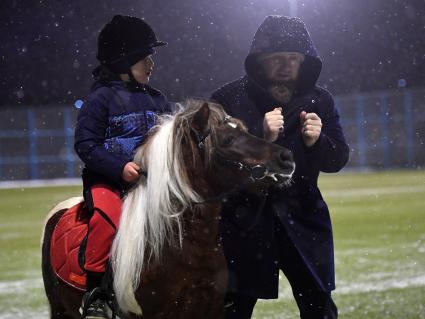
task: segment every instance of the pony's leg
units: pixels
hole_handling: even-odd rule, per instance
[[[78,291],[75,289],[70,287],[66,284],[59,282],[54,291],[54,296],[62,295],[63,297],[56,301],[49,298],[50,306],[51,319],[80,319],[81,317],[79,310],[81,304],[83,293]]]
[[[66,208],[55,213],[50,218],[47,222],[45,226],[44,233],[42,240],[42,271],[43,279],[46,295],[48,299],[51,313],[51,319],[58,319],[62,318],[65,311],[65,309],[62,304],[60,294],[57,294],[56,288],[54,287],[58,285],[58,280],[51,267],[50,258],[50,244],[52,235],[54,228],[59,220],[66,210]]]
[[[44,234],[42,244],[42,271],[43,279],[46,295],[48,299],[50,307],[50,319],[79,319],[80,317],[78,309],[82,294],[67,286],[60,281],[58,279],[51,267],[50,256],[50,244],[52,235],[54,228],[62,215],[65,213],[66,209],[62,209],[52,215],[47,222],[44,230]]]
[[[76,319],[76,317],[72,316],[69,315],[64,312],[60,311],[59,312],[57,308],[55,311],[52,307],[51,309],[51,313],[50,318],[53,319]]]

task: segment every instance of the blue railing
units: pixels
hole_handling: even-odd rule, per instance
[[[413,123],[412,110],[412,96],[411,92],[407,91],[406,91],[404,95],[404,121],[407,138],[406,137],[407,150],[407,154],[408,166],[413,166],[414,164],[415,159],[414,144],[414,133],[413,129],[414,127]]]
[[[389,91],[335,97],[335,105],[340,110],[342,124],[352,151],[352,155],[348,166],[363,168],[367,167],[388,169],[394,167],[416,167],[425,165],[425,149],[418,130],[425,126],[425,117],[413,116],[419,107],[424,109],[424,105],[418,105],[425,95],[425,89],[407,90],[401,92]],[[20,178],[29,179],[69,177],[76,177],[80,175],[79,165],[81,164],[73,149],[74,127],[77,109],[70,106],[59,106],[54,108],[55,112],[53,118],[42,125],[36,121],[44,113],[43,108],[30,107],[19,113],[19,117],[14,121],[26,122],[26,128],[19,130],[10,125],[5,130],[3,126],[0,130],[0,180],[9,180],[15,178],[9,171],[16,170],[26,171]],[[54,175],[39,168],[46,164],[64,167],[58,177],[57,169]],[[46,138],[57,139],[56,145],[46,151],[46,146],[41,141]],[[4,110],[0,110],[0,124],[3,117],[7,116]],[[15,154],[9,151],[12,144],[16,144],[14,149],[17,150]],[[9,109],[7,113],[17,117],[15,110]],[[18,145],[28,145],[26,150]],[[423,114],[423,110],[417,114]],[[47,110],[52,111],[52,107]]]
[[[26,111],[26,117],[27,129],[23,130],[17,130],[13,129],[5,130],[0,130],[0,181],[10,179],[5,172],[4,168],[8,166],[15,166],[19,165],[29,168],[29,174],[28,179],[51,178],[51,177],[40,175],[40,164],[66,164],[66,169],[63,175],[58,177],[75,177],[81,173],[75,171],[75,165],[81,162],[75,154],[73,149],[74,129],[75,116],[76,111],[69,107],[56,107],[59,113],[61,113],[63,118],[63,124],[61,129],[41,128],[37,128],[36,121],[37,112],[42,112],[41,108],[28,108]],[[52,149],[50,155],[41,155],[39,152],[40,146],[39,144],[40,138],[63,138],[65,143],[61,143],[61,154],[57,154],[58,149]],[[29,146],[27,155],[15,155],[5,151],[10,149],[5,141],[6,139],[10,145],[14,140],[18,144],[27,141]]]
[[[425,149],[420,140],[415,135],[415,131],[425,126],[425,117],[417,118],[413,117],[413,110],[423,108],[422,115],[425,110],[423,105],[414,105],[412,96],[416,93],[417,101],[422,101],[422,98],[425,94],[425,90],[403,90],[403,93],[388,91],[366,94],[357,94],[349,96],[335,98],[335,103],[340,112],[342,125],[346,133],[348,128],[355,126],[355,136],[351,135],[347,135],[347,139],[354,154],[354,160],[350,161],[349,166],[365,168],[366,167],[372,167],[388,169],[396,166],[410,168],[423,167],[425,160],[425,154],[420,155],[416,154],[415,149],[422,149],[425,153]],[[371,159],[368,155],[372,149],[380,151],[380,167],[371,164]],[[371,138],[367,135],[373,131],[379,132],[380,138],[371,142]],[[396,101],[392,102],[393,109],[389,108],[390,100],[397,97],[401,102],[400,104]],[[394,161],[394,157],[398,157],[399,161]],[[349,110],[350,107],[354,108],[355,112]],[[366,109],[370,110],[366,116],[365,113]],[[398,150],[402,148],[402,153]],[[379,159],[375,158],[373,160],[377,161]]]

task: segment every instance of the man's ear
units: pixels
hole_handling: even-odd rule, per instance
[[[195,114],[192,121],[191,125],[192,129],[201,134],[206,132],[208,129],[208,122],[210,114],[210,109],[207,102],[204,102],[204,103],[200,108]]]

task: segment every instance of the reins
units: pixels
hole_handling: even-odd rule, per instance
[[[264,179],[268,174],[268,168],[262,165],[246,165],[245,163],[226,158],[220,154],[216,152],[215,157],[219,163],[236,167],[237,170],[242,171],[246,171],[249,175],[246,182],[235,187],[216,196],[211,197],[199,202],[193,203],[196,205],[200,205],[216,201],[222,201],[229,196],[242,190],[255,183],[256,181]],[[266,202],[267,192],[263,190],[262,195],[261,202],[256,211],[253,222],[247,227],[240,227],[233,218],[231,220],[235,227],[241,230],[248,232],[252,230],[257,224]],[[204,151],[205,149],[205,140],[210,134],[211,130],[209,128],[205,133],[201,135],[194,131],[192,131],[196,137],[199,150]],[[229,121],[231,117],[230,116],[226,116],[223,122],[225,123]]]
[[[234,187],[228,191],[213,197],[208,198],[203,201],[194,203],[198,205],[213,201],[222,201],[226,198],[233,194],[243,190],[252,184],[254,184],[256,181],[264,179],[268,173],[268,169],[261,165],[249,166],[239,161],[234,161],[223,157],[219,154],[216,154],[217,159],[224,164],[235,166],[239,171],[245,170],[250,174],[246,182]],[[262,195],[261,202],[256,211],[253,220],[248,227],[241,227],[236,221],[234,217],[230,219],[236,228],[248,232],[252,230],[257,224],[266,202],[266,198],[268,194],[266,190],[262,190]]]
[[[238,171],[246,171],[249,175],[244,183],[233,187],[233,188],[218,195],[210,197],[198,202],[193,202],[194,205],[201,205],[217,201],[221,202],[226,198],[233,194],[245,189],[256,182],[256,181],[264,179],[269,173],[267,167],[260,165],[248,165],[242,162],[226,158],[218,152],[214,154],[216,160],[223,165],[227,165],[235,167]],[[266,190],[261,191],[262,196],[262,200],[256,212],[254,220],[248,227],[242,228],[234,222],[234,223],[240,230],[249,231],[254,228],[258,221],[266,202],[266,198],[268,194]],[[205,140],[211,134],[211,129],[209,129],[204,133],[200,135],[198,131],[192,130],[193,136],[196,138],[198,150],[205,151]],[[142,169],[139,169],[138,173],[147,178],[148,172]],[[230,121],[231,117],[227,115],[226,116],[223,121],[224,124]]]

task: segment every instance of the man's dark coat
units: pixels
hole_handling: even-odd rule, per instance
[[[282,106],[285,123],[284,133],[274,142],[292,150],[296,165],[292,183],[287,189],[273,189],[268,197],[265,207],[260,215],[256,217],[256,204],[249,203],[235,216],[234,212],[224,212],[221,224],[223,242],[230,273],[229,291],[242,293],[259,298],[276,298],[278,293],[278,259],[280,246],[275,237],[275,222],[281,224],[316,282],[319,290],[329,292],[335,288],[334,256],[332,229],[328,208],[317,186],[319,172],[336,172],[342,169],[348,160],[349,149],[346,143],[332,96],[328,91],[316,85],[321,69],[322,64],[305,26],[302,21],[296,18],[269,16],[260,26],[253,39],[250,52],[245,61],[246,76],[222,87],[213,93],[212,99],[222,104],[229,114],[243,120],[252,134],[263,138],[263,121],[265,113]],[[272,53],[275,52],[299,52],[306,56],[301,68],[295,92],[290,101],[285,105],[276,101],[267,93],[266,84],[257,70],[256,57],[261,53]],[[321,118],[323,126],[319,139],[310,149],[303,144],[300,128],[300,115],[301,111],[314,112]],[[253,223],[254,227],[248,230]]]

